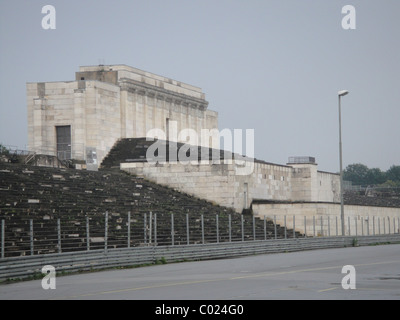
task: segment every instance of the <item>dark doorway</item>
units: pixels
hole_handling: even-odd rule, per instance
[[[61,160],[66,160],[71,159],[71,126],[56,126],[57,144],[57,157]]]

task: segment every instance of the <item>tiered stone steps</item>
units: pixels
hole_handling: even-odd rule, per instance
[[[147,149],[155,142],[150,140],[148,141],[144,138],[125,138],[117,141],[106,157],[103,160],[101,166],[104,168],[119,168],[121,162],[140,161],[146,161],[146,157]],[[223,150],[213,149],[197,146],[191,146],[190,150],[196,150],[198,160],[204,159],[206,153],[210,160],[217,158],[222,159],[225,157],[233,157],[232,153],[229,152],[225,155]],[[182,143],[175,143],[163,140],[159,140],[158,143],[165,146],[165,160],[168,161],[170,154],[174,154],[175,160],[178,159],[178,152],[184,144]],[[172,151],[170,153],[170,147]]]
[[[189,217],[189,243],[202,243],[201,216],[204,220],[204,242],[217,242],[216,231],[216,214],[219,218],[219,241],[229,241],[228,226],[228,218],[231,214],[233,241],[241,240],[241,216],[230,209],[214,205],[208,202],[151,182],[139,177],[132,176],[118,170],[104,169],[96,171],[39,167],[16,164],[0,163],[0,220],[5,220],[5,256],[22,255],[31,255],[30,219],[33,221],[34,238],[33,254],[58,252],[57,218],[61,220],[61,252],[87,249],[86,219],[89,218],[89,227],[90,249],[104,248],[105,215],[108,211],[108,248],[127,247],[128,211],[131,216],[131,237],[130,246],[150,245],[150,216],[153,218],[151,240],[154,245],[154,216],[157,215],[157,245],[172,245],[171,224],[171,214],[174,214],[174,244],[187,244],[186,213]],[[253,227],[252,216],[244,215],[245,240],[253,240]],[[256,218],[256,239],[264,239],[264,221]],[[268,220],[267,227],[267,237],[274,237],[274,225]],[[284,230],[278,225],[278,236],[282,237]],[[145,214],[147,230],[145,234]],[[291,236],[292,232],[287,231],[287,235]]]

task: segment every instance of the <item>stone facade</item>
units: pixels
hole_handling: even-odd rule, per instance
[[[27,83],[28,131],[28,150],[40,153],[57,155],[63,158],[70,158],[80,160],[86,160],[95,166],[100,163],[118,139],[128,137],[145,137],[151,129],[161,129],[171,141],[178,135],[174,134],[169,135],[171,129],[178,132],[184,129],[192,129],[199,133],[203,129],[218,129],[218,114],[214,111],[208,110],[208,103],[205,99],[205,95],[200,88],[124,65],[82,67],[76,73],[76,81],[36,83]],[[64,141],[60,142],[58,128],[64,127],[71,136]],[[210,139],[211,143],[216,141]]]
[[[121,170],[144,177],[153,181],[210,201],[223,206],[234,208],[237,212],[241,212],[245,209],[249,209],[254,200],[291,201],[309,201],[340,202],[340,192],[339,175],[331,173],[317,171],[317,164],[301,164],[279,165],[256,160],[250,163],[252,169],[249,174],[237,174],[237,164],[231,160],[221,160],[220,163],[205,161],[200,161],[196,164],[176,162],[165,162],[154,165],[146,161],[129,162],[120,164]]]
[[[246,212],[250,208],[256,216],[276,216],[280,224],[285,220],[289,226],[295,222],[291,217],[322,218],[320,235],[335,234],[333,226],[339,215],[340,189],[339,174],[319,171],[313,157],[297,157],[290,159],[286,165],[277,164],[246,158],[242,164],[233,157],[221,157],[217,112],[209,110],[205,95],[200,88],[124,65],[82,67],[76,72],[74,81],[35,83],[27,83],[28,129],[28,149],[39,154],[55,155],[62,159],[72,159],[86,161],[86,168],[95,170],[108,157],[112,168],[116,160],[120,169],[225,207],[232,208],[237,212]],[[169,158],[175,151],[165,156],[163,160],[154,154],[154,163],[148,161],[146,150],[151,149],[153,143],[146,140],[150,133],[160,141],[180,142],[196,146],[204,146],[206,151],[217,150],[216,155],[205,160],[202,156],[194,161],[181,162]],[[346,216],[355,221],[362,221],[361,228],[375,215],[384,222],[391,223],[393,228],[398,230],[399,208],[377,208],[372,204],[368,206],[346,206]],[[118,145],[124,142],[122,153],[112,154]],[[310,235],[312,223],[306,222],[306,230],[299,230]],[[198,140],[192,141],[189,131],[196,132]]]
[[[336,203],[322,202],[300,202],[264,203],[261,201],[256,201],[253,205],[253,209],[254,215],[261,218],[265,216],[271,219],[275,219],[276,223],[282,226],[286,225],[288,229],[292,229],[295,225],[295,230],[308,235],[306,236],[332,236],[341,235],[340,204]],[[345,205],[345,235],[369,235],[380,234],[399,233],[400,227],[400,208],[356,205]]]

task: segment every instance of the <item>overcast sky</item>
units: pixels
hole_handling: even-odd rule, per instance
[[[92,0],[76,1],[0,0],[0,143],[25,148],[27,141],[26,82],[65,81],[74,79],[80,65],[125,64],[202,88],[211,109],[219,112],[219,129],[255,129],[255,157],[270,162],[285,164],[290,156],[315,156],[320,170],[335,172],[339,171],[338,130],[338,103],[337,92],[344,88],[351,92],[342,99],[343,151],[344,165],[359,163],[386,170],[393,164],[400,165],[400,0],[257,0]],[[42,7],[49,4],[56,8],[56,30],[42,29]],[[342,7],[349,4],[356,8],[356,30],[342,29]]]

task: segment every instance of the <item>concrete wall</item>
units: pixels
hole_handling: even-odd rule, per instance
[[[96,152],[98,165],[119,138],[145,137],[150,130],[155,128],[160,129],[167,133],[169,123],[171,127],[175,127],[176,134],[170,134],[171,140],[179,138],[178,133],[183,129],[192,129],[200,133],[201,129],[218,129],[218,113],[207,109],[208,103],[201,89],[190,85],[123,65],[105,66],[83,67],[76,74],[76,81],[64,82],[27,83],[28,131],[28,149],[35,152],[56,155],[56,126],[71,125],[72,158],[80,160],[86,160],[88,151]]]
[[[281,225],[285,225],[285,218],[287,227],[292,229],[294,220],[295,229],[303,234],[305,229],[308,236],[316,236],[341,235],[340,203],[324,203],[313,202],[295,203],[253,203],[253,211],[256,216],[261,217],[266,216],[271,219],[275,218],[277,223]],[[345,231],[346,235],[366,235],[395,233],[399,233],[400,208],[366,206],[352,205],[345,205]]]
[[[29,150],[52,155],[56,155],[56,126],[71,125],[75,130],[75,124],[80,128],[80,123],[83,119],[83,109],[81,105],[82,93],[77,82],[51,82],[49,83],[27,83],[27,90],[28,120],[28,146]],[[79,115],[80,117],[76,124],[70,121]],[[80,150],[81,154],[83,156],[83,150]],[[81,136],[83,133],[78,131]]]
[[[171,163],[152,165],[146,162],[124,163],[121,164],[121,169],[130,173],[145,177],[150,180],[160,184],[168,186],[180,191],[205,199],[220,205],[233,208],[239,212],[250,207],[252,200],[256,198],[280,200],[286,199],[290,194],[290,167],[276,165],[255,163],[253,174],[247,175],[241,175],[237,174],[237,167],[235,163],[226,161],[219,164],[213,164],[202,162],[196,165],[191,164]]]
[[[76,80],[81,80],[82,76],[85,79],[95,80],[117,84],[122,79],[127,79],[152,86],[167,90],[171,92],[188,96],[204,100],[206,95],[202,92],[201,88],[165,77],[125,65],[112,65],[108,66],[100,65],[98,66],[81,66],[76,74]]]
[[[293,168],[292,175],[292,185],[291,183],[292,190],[291,201],[313,201],[336,202],[340,202],[340,176],[337,174],[327,172],[317,171],[317,164],[289,164]]]
[[[340,175],[332,173],[327,172],[317,171],[316,188],[317,189],[316,196],[316,201],[331,202],[340,202]]]
[[[152,181],[198,197],[228,207],[234,207],[237,200],[235,196],[235,181],[233,164],[223,164],[207,165],[203,164],[195,165],[184,165],[180,163],[168,163],[155,165],[151,165],[146,162],[137,162],[135,163],[121,163],[121,170],[141,176],[143,176]]]
[[[120,136],[120,129],[118,125],[120,121],[120,94],[119,87],[108,83],[93,81],[76,82],[27,83],[28,105],[28,150],[39,153],[56,155],[57,148],[56,133],[56,126],[71,125],[71,144],[72,158],[84,161],[87,148],[94,148],[97,152],[98,159],[104,157],[115,142]]]
[[[144,177],[153,181],[216,203],[220,205],[233,208],[238,212],[250,207],[251,203],[256,199],[285,201],[290,200],[315,201],[336,201],[336,196],[339,192],[339,177],[335,174],[321,173],[316,171],[316,166],[311,167],[314,172],[310,176],[310,167],[306,164],[303,171],[301,166],[294,167],[263,162],[246,162],[251,174],[242,174],[243,167],[238,166],[236,162],[225,161],[220,164],[203,162],[197,164],[165,163],[155,165],[147,162],[121,163],[121,170]]]

